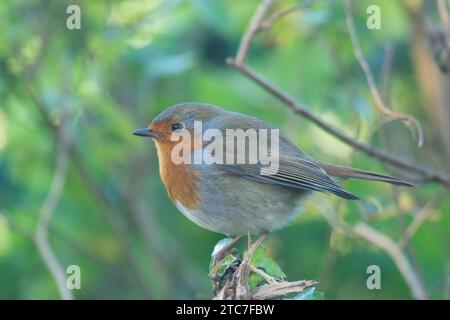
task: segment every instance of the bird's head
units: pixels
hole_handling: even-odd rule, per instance
[[[134,135],[153,138],[158,144],[170,144],[174,143],[173,135],[182,134],[183,129],[193,134],[194,130],[194,123],[201,120],[203,128],[207,128],[211,122],[223,113],[224,111],[217,107],[212,105],[188,102],[190,103],[185,103],[174,105],[166,109],[153,119],[147,128],[139,129],[133,132]]]

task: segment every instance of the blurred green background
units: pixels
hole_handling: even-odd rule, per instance
[[[81,267],[81,289],[73,292],[77,299],[212,298],[212,291],[208,276],[209,257],[214,245],[224,236],[201,229],[181,215],[167,197],[159,176],[155,149],[151,141],[136,138],[130,134],[135,129],[147,126],[153,117],[170,105],[186,101],[206,102],[260,117],[278,126],[310,155],[324,160],[393,174],[417,182],[417,188],[395,188],[381,183],[349,181],[343,184],[365,201],[350,202],[327,195],[315,195],[303,214],[287,227],[270,235],[265,243],[269,255],[276,259],[290,280],[318,279],[326,299],[411,299],[411,292],[391,258],[372,244],[346,235],[331,227],[324,215],[331,214],[351,225],[361,220],[397,241],[426,204],[430,214],[404,251],[431,299],[450,299],[450,199],[441,186],[389,167],[355,151],[292,112],[254,84],[224,63],[225,58],[235,54],[242,34],[259,1],[199,0],[55,1],[0,1],[0,299],[59,299],[58,290],[36,247],[34,239],[39,215],[50,188],[59,150],[56,134],[64,112],[72,145],[64,188],[48,230],[50,244],[64,270],[71,264]],[[254,69],[303,102],[324,119],[357,139],[437,170],[450,171],[449,78],[440,71],[434,58],[429,29],[441,27],[436,1],[353,1],[353,11],[358,37],[386,104],[395,110],[415,115],[424,126],[425,145],[418,149],[415,137],[402,123],[392,122],[380,127],[383,121],[376,110],[366,80],[355,58],[346,26],[342,1],[316,1],[305,10],[287,16],[257,38],[249,57],[249,63]],[[381,6],[381,30],[369,30],[366,26],[366,7],[372,3]],[[72,3],[81,7],[81,30],[68,30],[66,9]],[[368,290],[366,267],[377,264],[381,269],[381,290]],[[273,12],[293,5],[297,1],[276,1]]]

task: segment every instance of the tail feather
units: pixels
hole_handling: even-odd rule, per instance
[[[338,178],[342,178],[346,179],[351,178],[366,180],[379,181],[389,183],[395,185],[413,187],[413,184],[388,175],[381,174],[373,172],[367,171],[361,169],[334,165],[322,162],[316,162],[328,175],[333,176]]]

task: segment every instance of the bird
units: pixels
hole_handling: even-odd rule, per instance
[[[327,193],[348,200],[358,200],[359,197],[343,188],[338,182],[347,179],[373,180],[403,186],[414,185],[391,176],[359,169],[333,164],[318,160],[308,155],[293,143],[286,135],[279,133],[278,140],[278,169],[270,174],[262,174],[262,157],[250,164],[248,154],[243,163],[213,163],[186,161],[179,163],[173,160],[173,150],[179,147],[182,132],[187,133],[190,138],[185,144],[186,149],[185,160],[191,160],[198,151],[204,149],[206,144],[195,132],[195,123],[201,123],[203,131],[214,129],[219,133],[226,135],[227,130],[278,130],[274,126],[256,117],[236,112],[228,111],[215,105],[192,102],[187,102],[170,106],[155,117],[147,127],[133,131],[133,135],[152,138],[156,145],[160,175],[169,197],[181,213],[194,223],[208,230],[234,237],[234,240],[217,253],[218,260],[233,245],[244,236],[258,234],[263,237],[269,232],[284,227],[300,213],[308,196],[314,192]],[[270,144],[271,135],[267,135]]]

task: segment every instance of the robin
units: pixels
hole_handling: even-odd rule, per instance
[[[147,128],[134,131],[134,135],[152,138],[156,144],[161,178],[171,200],[182,213],[193,222],[206,229],[231,236],[235,236],[234,240],[216,254],[216,258],[223,256],[224,252],[245,235],[259,233],[264,237],[267,232],[284,226],[299,213],[307,196],[314,191],[328,193],[349,200],[358,200],[357,196],[347,191],[336,182],[340,180],[351,178],[380,181],[403,186],[413,185],[390,176],[366,171],[359,169],[335,165],[317,160],[307,155],[283,134],[278,135],[277,169],[269,174],[262,174],[263,165],[259,157],[257,162],[249,163],[247,154],[245,163],[210,163],[190,161],[179,162],[173,160],[174,148],[180,148],[180,139],[175,138],[183,132],[189,134],[192,139],[184,144],[190,154],[184,154],[185,160],[191,160],[197,151],[205,148],[205,144],[194,130],[196,123],[201,123],[204,129],[213,129],[225,135],[230,130],[278,130],[269,124],[255,117],[239,113],[227,111],[213,105],[197,103],[183,103],[169,107],[157,116]],[[268,140],[274,139],[269,133]],[[246,148],[247,152],[253,148]]]

